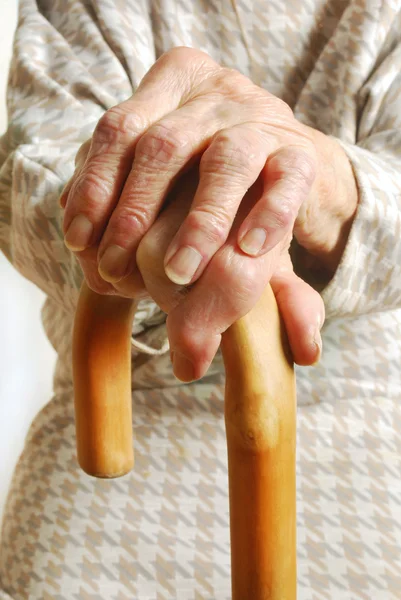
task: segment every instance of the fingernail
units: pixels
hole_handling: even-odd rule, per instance
[[[173,363],[174,373],[177,378],[184,382],[189,382],[195,380],[195,374],[194,367],[191,361],[183,355],[177,352],[173,352]]]
[[[266,240],[266,231],[261,228],[255,228],[248,231],[239,243],[242,250],[247,254],[252,255],[256,255],[260,252],[264,245]]]
[[[90,240],[94,229],[93,225],[85,215],[79,214],[73,218],[64,237],[64,243],[71,251],[82,251],[90,245]]]
[[[182,247],[176,252],[167,264],[165,268],[165,271],[170,280],[175,283],[181,285],[185,285],[190,282],[198,268],[202,260],[201,254],[191,247]]]
[[[313,340],[318,350],[316,359],[314,364],[318,363],[321,357],[322,351],[322,339],[320,331],[320,327],[318,327],[315,332]]]
[[[106,250],[102,256],[99,263],[98,268],[99,273],[104,280],[113,283],[121,280],[126,274],[130,259],[130,255],[129,251],[117,245],[111,245]]]

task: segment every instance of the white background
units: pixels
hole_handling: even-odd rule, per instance
[[[37,412],[51,396],[51,381],[55,358],[55,354],[44,334],[40,319],[40,311],[45,296],[32,284],[24,279],[17,273],[0,252],[0,519],[13,470],[23,445],[24,437],[31,421]],[[17,0],[0,0],[0,134],[6,129],[6,120],[5,93],[9,62],[12,49],[12,42],[17,16]]]

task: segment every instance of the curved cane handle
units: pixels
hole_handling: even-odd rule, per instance
[[[72,355],[77,449],[78,461],[82,469],[90,475],[103,478],[111,478],[123,475],[130,471],[134,465],[132,423],[131,365],[131,340],[132,324],[136,303],[132,300],[115,296],[104,296],[91,291],[85,282],[81,289],[75,316]]]
[[[295,480],[296,404],[294,373],[284,329],[273,293],[269,285],[259,302],[250,313],[231,326],[223,336],[222,349],[226,371],[225,414],[228,453],[232,576],[232,600],[296,600],[296,527]],[[126,299],[95,294],[84,284],[80,295],[74,327],[73,362],[78,460],[85,472],[98,477],[116,477],[129,471],[133,465],[131,406],[131,332],[135,303]]]

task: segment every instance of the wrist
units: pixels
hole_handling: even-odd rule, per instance
[[[358,191],[351,163],[339,142],[332,138],[316,130],[305,126],[315,146],[318,159],[317,174],[308,200],[302,207],[299,213],[294,230],[295,237],[300,245],[318,260],[322,267],[328,271],[330,276],[334,275],[343,254],[357,209],[358,201]]]

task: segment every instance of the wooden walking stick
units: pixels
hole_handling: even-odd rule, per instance
[[[91,291],[85,282],[81,289],[75,317],[73,339],[73,371],[77,451],[79,464],[86,473],[95,477],[110,478],[124,475],[132,469],[134,463],[133,448],[131,380],[131,338],[132,324],[136,303],[132,300],[115,296],[103,296]]]
[[[284,329],[272,290],[269,285],[259,302],[250,313],[230,327],[223,336],[222,349],[226,371],[225,410],[229,475],[232,594],[233,600],[296,600],[296,506],[295,469],[296,411],[295,380]]]
[[[269,285],[259,302],[250,313],[231,326],[223,336],[222,349],[226,371],[225,416],[228,450],[232,583],[232,600],[296,600],[296,529],[295,476],[296,407],[294,374],[285,333],[273,293]],[[116,477],[129,471],[133,464],[131,412],[131,365],[130,339],[135,303],[127,299],[97,295],[84,284],[80,295],[74,328],[73,359],[78,459],[81,466],[87,473],[100,477]]]

